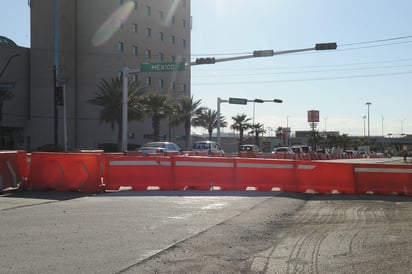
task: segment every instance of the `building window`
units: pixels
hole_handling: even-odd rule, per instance
[[[151,16],[151,7],[150,6],[146,6],[146,14],[147,16]]]
[[[151,37],[151,28],[146,28],[146,37]]]
[[[122,80],[123,72],[122,71],[118,71],[117,76],[118,80]]]
[[[172,92],[173,91],[175,90],[175,83],[173,80],[170,84],[170,88]]]
[[[173,34],[170,38],[171,43],[174,45],[175,43],[175,37]]]
[[[124,43],[122,42],[118,42],[118,51],[122,53],[123,53],[124,47]]]
[[[159,53],[159,61],[162,62],[164,61],[164,54],[160,52]]]
[[[138,31],[138,25],[134,23],[133,25],[132,23],[132,32],[137,33]]]
[[[159,89],[163,89],[164,87],[164,83],[163,79],[159,79],[158,83],[158,87]]]
[[[151,58],[151,51],[152,50],[148,49],[146,51],[146,58]]]
[[[132,80],[133,82],[137,82],[138,80],[138,75],[137,74],[133,74],[132,76]]]
[[[175,56],[171,56],[171,62],[175,62],[176,58],[175,60]]]
[[[186,0],[182,0],[183,9],[184,8],[186,8]]]
[[[161,20],[165,19],[164,18],[164,12],[162,11],[160,11],[159,14]]]
[[[182,84],[182,91],[185,92],[186,92],[186,84]]]
[[[133,46],[132,48],[132,52],[134,56],[137,56],[138,54],[138,47],[137,46]]]
[[[133,1],[134,5],[134,10],[137,10],[138,9],[138,5],[137,1]]]
[[[184,19],[182,19],[182,27],[185,28],[186,28],[186,20]]]
[[[151,77],[146,77],[145,80],[145,82],[147,86],[151,86],[151,81],[152,81]]]
[[[159,34],[159,38],[162,42],[164,39],[164,34],[165,33],[161,32]]]
[[[182,44],[182,48],[186,48],[186,40],[184,39],[181,40]]]
[[[119,4],[122,5],[123,4],[123,0],[119,0]]]

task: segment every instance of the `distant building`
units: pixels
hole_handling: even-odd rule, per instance
[[[4,102],[2,139],[13,139],[7,147],[33,150],[42,145],[54,143],[55,132],[54,109],[54,71],[58,72],[56,82],[58,86],[65,86],[66,94],[67,139],[69,148],[80,148],[93,149],[102,143],[117,143],[117,129],[112,130],[111,125],[107,123],[100,123],[100,107],[88,103],[98,90],[97,86],[102,79],[110,80],[121,76],[122,67],[139,68],[141,63],[149,63],[190,61],[191,27],[190,0],[171,1],[129,0],[89,0],[85,1],[71,0],[31,0],[31,48],[27,49],[13,45],[2,45],[0,40],[0,69],[10,56],[17,54],[21,56],[13,59],[0,81],[17,83],[13,90],[16,97]],[[182,72],[152,72],[130,75],[130,81],[138,81],[145,87],[145,95],[155,92],[174,98],[190,95],[190,66]],[[144,137],[152,134],[151,120],[128,122],[128,143],[142,144],[147,141]],[[64,140],[63,106],[58,106],[58,143],[63,146]],[[162,122],[160,135],[168,137],[169,131],[166,120]],[[180,126],[172,131],[172,137],[184,135],[184,128]],[[54,2],[58,2],[57,13],[54,9]],[[59,28],[53,29],[56,21]]]

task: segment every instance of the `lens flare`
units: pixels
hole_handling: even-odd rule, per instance
[[[122,23],[126,20],[133,10],[135,5],[134,1],[129,1],[120,7],[114,12],[111,15],[100,27],[95,33],[92,39],[92,45],[96,47],[101,45],[108,41],[120,28]]]

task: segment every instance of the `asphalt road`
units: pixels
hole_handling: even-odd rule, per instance
[[[90,195],[71,193],[26,192],[0,196],[0,273],[412,273],[412,197],[394,196],[329,195],[245,192],[210,192],[176,191],[172,192],[125,192]]]

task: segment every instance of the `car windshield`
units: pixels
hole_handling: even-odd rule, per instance
[[[151,142],[152,143],[147,143],[142,147],[153,147],[157,148],[161,147],[161,148],[165,147],[165,143]]]
[[[209,149],[210,147],[210,143],[195,143],[194,145],[194,149]]]

